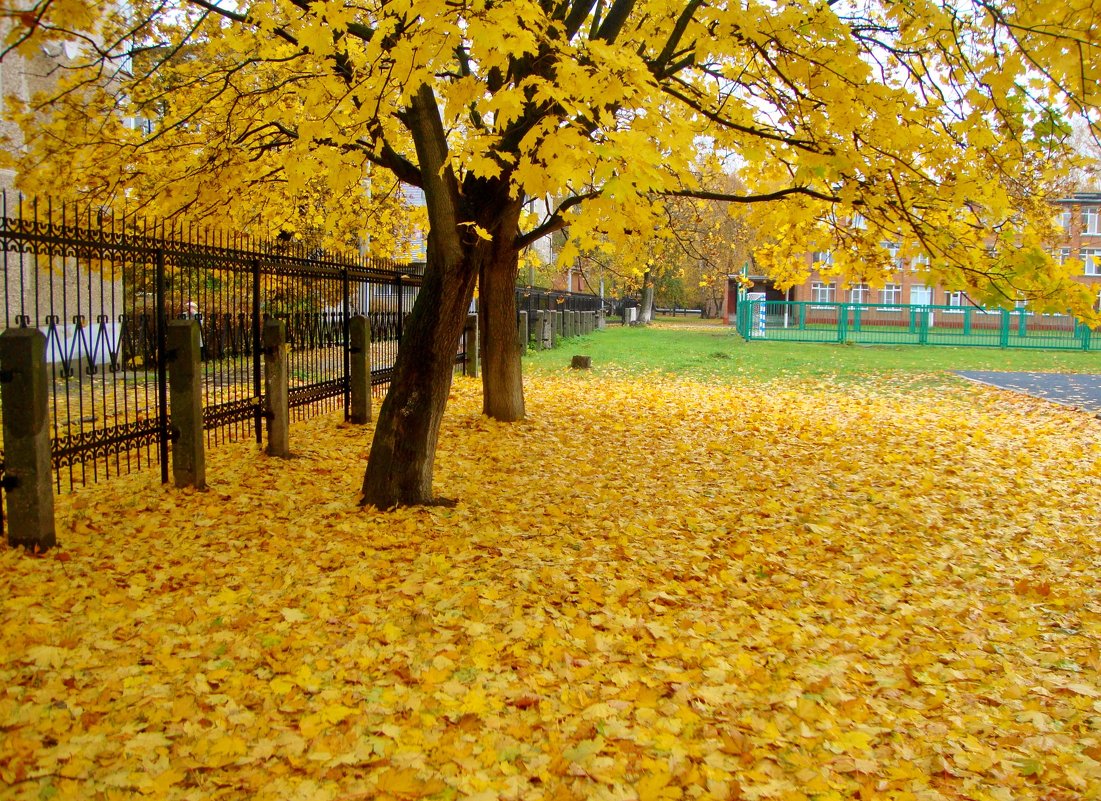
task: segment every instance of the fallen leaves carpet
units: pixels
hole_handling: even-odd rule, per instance
[[[295,425],[291,461],[270,460],[249,443],[222,445],[208,454],[209,491],[197,493],[162,487],[153,473],[135,474],[58,499],[60,549],[41,558],[0,549],[0,793],[4,798],[327,799],[916,799],[1101,799],[1101,423],[1090,416],[981,387],[742,383],[732,386],[574,374],[528,379],[529,419],[509,426],[482,418],[477,384],[458,379],[440,439],[435,486],[459,505],[381,513],[354,505],[370,434],[330,416]]]

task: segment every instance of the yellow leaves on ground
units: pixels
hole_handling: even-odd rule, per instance
[[[16,798],[515,799],[1007,801],[1101,799],[1101,545],[1101,427],[1088,416],[985,389],[776,383],[723,386],[572,374],[528,380],[529,419],[505,426],[479,416],[478,385],[459,379],[439,443],[436,488],[459,505],[380,513],[353,505],[370,433],[329,417],[296,426],[292,461],[269,460],[248,444],[226,445],[209,453],[209,492],[163,489],[152,473],[128,477],[58,500],[62,550],[41,558],[0,550],[0,796]]]

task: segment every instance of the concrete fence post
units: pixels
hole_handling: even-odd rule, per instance
[[[264,321],[262,339],[265,374],[265,416],[267,420],[268,440],[267,453],[272,457],[285,458],[290,457],[289,440],[289,405],[288,396],[289,388],[288,359],[286,345],[286,329],[284,321],[270,318]]]
[[[533,310],[530,320],[530,336],[533,341],[535,349],[540,350],[544,349],[543,342],[544,310]]]
[[[172,440],[172,470],[174,485],[179,488],[186,487],[205,488],[205,456],[201,377],[201,340],[199,323],[194,320],[173,320],[168,323],[166,337]]]
[[[529,345],[529,330],[528,311],[518,311],[517,336],[520,349],[522,355],[527,352]]]
[[[3,407],[4,485],[6,492],[8,542],[11,547],[20,546],[42,552],[56,545],[49,417],[48,389],[45,358],[47,338],[34,328],[12,328],[0,333],[0,403]]]
[[[561,310],[557,310],[553,312],[555,323],[555,339],[565,338],[565,313]]]
[[[349,382],[350,394],[349,421],[355,424],[365,424],[372,420],[371,371],[370,351],[371,347],[371,332],[368,318],[358,314],[351,317],[349,329]]]
[[[596,326],[597,330],[605,330],[606,324],[605,314],[602,308],[596,314]]]
[[[560,312],[554,311],[549,311],[546,318],[545,349],[554,349],[557,345],[557,340],[560,335],[561,330],[562,316]]]
[[[466,351],[463,369],[463,374],[467,376],[479,377],[479,362],[480,352],[478,314],[468,314],[464,330],[466,341]]]

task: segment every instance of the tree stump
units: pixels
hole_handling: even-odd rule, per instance
[[[571,369],[591,369],[591,356],[583,355],[573,355],[571,362]]]

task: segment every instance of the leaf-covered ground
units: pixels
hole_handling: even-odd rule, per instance
[[[477,384],[460,379],[441,437],[436,488],[459,506],[378,513],[354,505],[369,436],[330,417],[295,427],[293,461],[272,461],[249,444],[223,446],[209,453],[210,491],[195,494],[161,487],[152,472],[123,478],[58,501],[62,549],[40,558],[0,549],[0,796],[18,798],[499,799],[1097,799],[1101,790],[1101,420],[993,390],[739,383],[735,387],[570,374],[531,377],[528,421],[509,426],[480,417]]]

